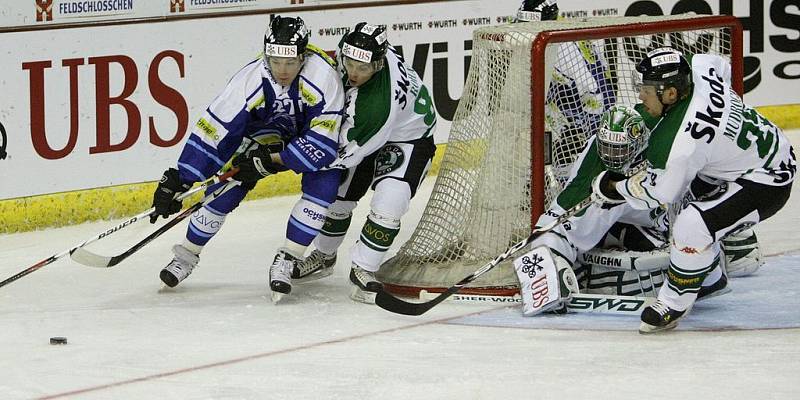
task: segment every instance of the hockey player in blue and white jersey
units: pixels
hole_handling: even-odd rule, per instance
[[[289,170],[302,174],[302,195],[289,216],[285,245],[278,250],[269,272],[273,301],[291,292],[291,278],[297,261],[323,225],[327,208],[335,200],[341,169],[323,169],[336,159],[339,145],[338,138],[344,105],[344,91],[333,60],[318,48],[308,44],[309,32],[302,19],[276,16],[271,22],[264,39],[264,54],[238,71],[208,107],[193,129],[178,160],[177,168],[169,168],[164,174],[154,194],[153,204],[157,214],[165,217],[178,211],[181,205],[173,198],[189,189],[192,183],[204,180],[232,164],[240,169],[233,178],[242,184],[219,184],[208,188],[207,193],[217,193],[216,197],[193,215],[184,242],[173,247],[175,258],[160,272],[160,278],[167,286],[174,287],[188,276],[196,266],[203,246],[218,232],[227,214],[234,210],[259,179],[274,173]]]
[[[595,42],[584,40],[559,44],[557,58],[551,76],[551,82],[547,90],[545,117],[548,126],[554,134],[554,161],[555,173],[561,183],[565,182],[569,171],[569,167],[585,145],[587,138],[595,134],[600,125],[602,114],[617,102],[611,79],[610,71],[601,46]],[[558,18],[559,9],[556,0],[523,0],[517,13],[515,22],[554,21]]]
[[[350,249],[351,267],[349,278],[352,285],[351,299],[371,304],[380,285],[375,275],[400,229],[401,219],[408,210],[410,202],[429,169],[436,149],[433,137],[437,116],[428,90],[418,75],[388,42],[385,27],[361,22],[340,41],[337,57],[345,84],[347,110],[341,133],[347,143],[331,166],[345,169],[336,202],[329,208],[324,227],[314,242],[316,248],[302,264],[300,275],[312,279],[330,275],[336,260],[336,254],[343,241],[351,222],[352,213],[358,202],[371,187],[374,191],[369,213],[363,225],[359,239]]]

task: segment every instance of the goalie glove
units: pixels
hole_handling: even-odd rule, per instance
[[[591,197],[594,203],[598,204],[601,208],[608,209],[621,204],[624,204],[626,201],[618,192],[615,187],[616,183],[626,179],[624,175],[609,171],[602,171],[592,182],[592,192]]]
[[[555,255],[546,247],[540,246],[514,260],[514,268],[520,283],[520,289],[523,306],[523,316],[532,316],[548,311],[554,311],[558,313],[563,313],[573,294],[579,293],[577,280],[569,262],[561,256]]]

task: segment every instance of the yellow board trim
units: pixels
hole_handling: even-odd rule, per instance
[[[66,226],[91,221],[122,218],[140,213],[151,206],[153,192],[156,186],[155,182],[141,183],[20,198],[0,201],[0,234],[29,231],[46,228]],[[300,192],[300,176],[291,172],[286,172],[263,179],[248,195],[244,200],[295,194]],[[184,201],[185,207],[201,199],[201,195],[197,194]]]

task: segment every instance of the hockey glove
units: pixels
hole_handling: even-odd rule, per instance
[[[618,182],[626,179],[625,176],[618,173],[607,171],[602,171],[592,182],[592,192],[591,196],[594,203],[598,204],[602,209],[609,209],[621,204],[623,204],[627,201],[616,191],[615,184]]]
[[[154,224],[160,215],[166,218],[170,215],[179,212],[182,206],[182,202],[175,200],[176,197],[190,189],[192,185],[189,183],[182,183],[179,176],[179,171],[174,168],[168,168],[164,173],[153,195],[153,206],[155,210],[150,216],[150,222]]]
[[[269,175],[279,172],[279,168],[272,163],[270,147],[268,146],[258,145],[253,148],[248,150],[233,160],[233,166],[239,167],[239,172],[235,174],[232,178],[245,183],[251,182],[255,182]]]

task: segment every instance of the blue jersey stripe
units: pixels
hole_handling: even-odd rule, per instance
[[[320,135],[315,132],[311,131],[306,137],[307,140],[315,144],[327,153],[332,155],[336,155],[337,151],[329,145],[321,141],[318,137],[327,139],[332,142],[330,139]]]
[[[295,158],[305,165],[309,170],[314,171],[319,169],[309,162],[304,155],[298,150],[293,142],[288,146],[287,150],[289,150]]]
[[[217,155],[213,154],[206,149],[200,144],[194,140],[201,140],[200,138],[193,134],[187,142],[187,145],[191,146],[195,148],[203,154],[209,159],[215,162],[220,168],[226,163],[220,159]],[[196,137],[198,139],[191,140]]]
[[[196,176],[198,181],[200,180],[204,180],[206,177],[198,170],[189,164],[179,162],[178,165],[179,169],[182,169]]]

